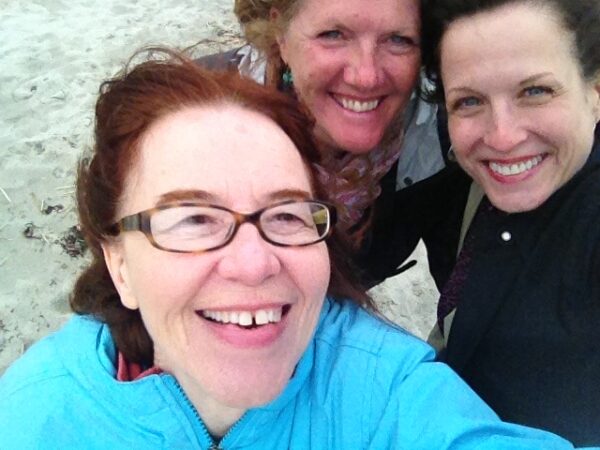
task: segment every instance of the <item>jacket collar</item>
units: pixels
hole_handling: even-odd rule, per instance
[[[151,427],[157,414],[165,411],[164,417],[174,416],[167,411],[173,404],[172,400],[164,401],[167,391],[177,396],[176,382],[173,376],[167,373],[152,375],[130,382],[119,382],[116,378],[118,356],[108,326],[89,318],[77,316],[73,320],[84,324],[88,339],[84,339],[82,334],[77,340],[79,346],[95,346],[95,352],[83,355],[86,360],[84,365],[75,360],[71,361],[70,369],[79,372],[78,378],[84,378],[90,390],[116,410],[129,411],[131,420],[143,428]],[[274,420],[287,405],[295,399],[308,380],[314,365],[315,345],[315,335],[319,333],[332,306],[333,299],[325,298],[317,325],[308,346],[298,363],[293,376],[281,394],[265,406],[248,410],[235,426],[235,432],[226,435],[228,447],[242,440],[247,443],[262,438],[272,425]],[[201,424],[190,423],[193,429],[198,430]],[[177,399],[177,403],[185,405],[185,399]],[[188,415],[192,423],[194,418]]]

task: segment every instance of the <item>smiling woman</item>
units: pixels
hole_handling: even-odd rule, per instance
[[[428,72],[436,86],[432,96],[447,106],[451,138],[458,167],[445,169],[416,198],[439,199],[429,204],[429,213],[445,231],[446,242],[427,241],[430,259],[437,262],[436,280],[442,291],[438,311],[438,323],[445,339],[444,359],[506,420],[543,427],[571,438],[579,445],[600,445],[600,392],[596,387],[600,374],[600,356],[596,347],[600,334],[600,145],[598,141],[600,111],[600,3],[596,0],[433,0],[424,6],[425,51]]]
[[[222,54],[201,58],[199,63],[212,68],[231,68],[261,83],[298,98],[314,119],[313,131],[319,152],[317,176],[337,206],[340,227],[351,236],[356,264],[365,283],[371,285],[397,273],[398,267],[410,254],[419,240],[412,227],[394,219],[402,206],[396,202],[394,193],[432,175],[443,167],[447,140],[443,125],[438,129],[437,108],[422,101],[418,94],[420,83],[420,4],[418,0],[235,0],[235,11],[249,44]]]
[[[504,423],[445,365],[434,362],[434,351],[423,342],[377,318],[365,293],[355,287],[342,264],[343,254],[332,233],[336,209],[326,203],[310,162],[315,158],[308,121],[291,98],[230,74],[213,74],[182,57],[171,56],[169,60],[144,62],[104,84],[96,109],[96,141],[91,160],[83,163],[79,173],[78,192],[80,220],[95,259],[75,287],[71,306],[78,314],[60,331],[30,348],[0,379],[0,448],[113,449],[149,448],[240,449],[446,449],[458,442],[465,448],[571,449],[570,443],[550,433]]]
[[[528,5],[512,5],[503,11],[512,18],[514,26],[510,30],[501,14],[483,14],[464,22],[458,21],[450,26],[441,45],[441,70],[449,116],[449,130],[458,162],[484,190],[494,205],[507,212],[527,211],[538,207],[578,172],[588,158],[592,147],[594,126],[600,118],[598,111],[598,85],[581,77],[581,68],[573,58],[573,36],[553,17],[552,10],[536,8]],[[502,66],[502,77],[493,68]],[[553,45],[548,46],[548,36],[553,36]],[[513,43],[514,33],[518,33],[517,44]],[[473,42],[475,33],[481,38]]]
[[[359,16],[354,13],[365,5],[362,0],[336,1],[303,0],[302,5],[277,38],[281,59],[293,75],[294,90],[316,119],[315,136],[324,144],[356,154],[372,151],[382,140],[387,129],[406,105],[416,83],[420,62],[419,39],[419,9],[417,1],[374,1]],[[277,17],[279,12],[276,8],[271,15]]]

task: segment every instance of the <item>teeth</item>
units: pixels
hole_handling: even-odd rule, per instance
[[[248,311],[234,311],[230,312],[226,311],[219,311],[203,310],[201,315],[214,321],[227,324],[228,323],[236,324],[245,327],[250,326],[254,323],[256,325],[264,325],[270,323],[275,323],[280,322],[282,315],[282,307],[271,309],[263,309],[252,312]]]
[[[268,311],[260,310],[256,312],[254,319],[256,324],[259,325],[263,325],[269,323],[268,315]]]
[[[252,313],[248,312],[240,312],[239,315],[239,325],[244,326],[248,326],[252,325],[253,321],[253,318]]]
[[[509,164],[505,165],[494,162],[489,162],[489,168],[493,171],[497,173],[505,176],[518,175],[532,169],[532,168],[536,166],[544,159],[539,155],[535,157],[523,162],[516,164]]]
[[[338,101],[342,104],[343,108],[350,110],[354,112],[367,112],[373,110],[377,107],[380,102],[378,99],[370,101],[363,102],[356,100],[349,99],[341,97],[337,97]]]

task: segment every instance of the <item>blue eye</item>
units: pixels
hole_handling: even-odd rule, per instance
[[[411,46],[416,44],[415,43],[415,42],[412,38],[405,36],[397,34],[392,34],[389,39],[393,44],[406,46],[407,45]]]
[[[461,98],[457,100],[452,103],[452,110],[462,109],[467,108],[472,108],[480,105],[481,103],[479,99],[475,97],[471,96],[472,97],[467,97]]]
[[[320,38],[329,39],[338,39],[342,37],[342,33],[338,30],[328,30],[318,34],[319,39]]]
[[[550,94],[554,91],[551,88],[543,86],[533,86],[526,88],[523,90],[523,94],[530,97]]]

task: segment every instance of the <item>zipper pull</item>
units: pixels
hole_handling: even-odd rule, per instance
[[[208,450],[224,450],[220,448],[218,444],[213,442],[211,446],[210,446]]]

